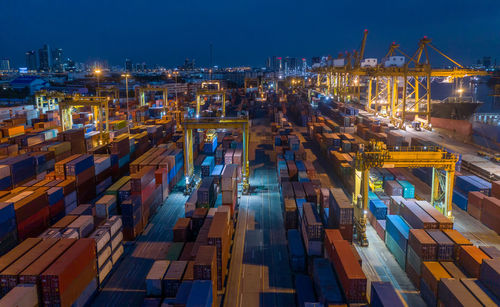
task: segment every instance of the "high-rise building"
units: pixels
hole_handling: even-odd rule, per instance
[[[25,54],[26,60],[26,66],[29,72],[30,71],[36,71],[37,69],[37,61],[36,52],[33,50],[29,51],[28,50]]]
[[[39,70],[47,72],[51,70],[52,66],[52,54],[50,50],[50,46],[46,44],[38,51],[39,55]]]
[[[0,59],[0,71],[10,71],[10,60],[8,59]]]
[[[312,63],[312,65],[316,64],[320,64],[321,62],[321,58],[319,57],[312,57],[311,65]]]
[[[485,68],[489,68],[491,65],[491,57],[489,56],[484,56],[482,62],[482,63]]]
[[[51,67],[53,71],[62,71],[63,69],[63,51],[61,48],[51,49],[52,64]]]
[[[125,70],[128,72],[132,72],[133,68],[132,69],[133,65],[131,60],[127,58],[126,60],[125,58]]]
[[[280,70],[279,69],[279,61],[277,56],[272,56],[271,61],[271,70],[276,71]]]

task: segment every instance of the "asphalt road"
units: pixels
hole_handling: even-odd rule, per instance
[[[251,130],[250,141],[250,184],[252,188],[251,195],[241,197],[228,280],[228,288],[223,305],[229,307],[240,306],[295,306],[292,276],[289,264],[285,230],[284,231],[278,182],[275,163],[271,163],[265,154],[265,150],[272,150],[270,126],[261,124],[255,123]]]

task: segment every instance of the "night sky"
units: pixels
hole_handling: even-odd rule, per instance
[[[209,44],[213,43],[214,63],[221,66],[238,65],[264,66],[266,57],[274,55],[281,56],[308,57],[323,55],[335,55],[340,51],[358,49],[365,27],[369,32],[365,56],[382,58],[393,40],[400,43],[403,51],[413,53],[420,38],[425,35],[433,39],[434,44],[460,63],[471,64],[484,56],[490,56],[500,62],[500,0],[485,0],[467,1],[463,0],[379,1],[350,0],[338,1],[331,0],[287,1],[259,0],[250,1],[234,0],[177,0],[1,0],[0,5],[0,58],[10,58],[14,67],[25,66],[25,52],[32,49],[37,50],[45,43],[64,49],[65,56],[69,56],[79,63],[105,58],[111,64],[123,65],[125,57],[131,58],[135,62],[172,66],[181,65],[186,57],[195,58],[197,65],[207,65],[209,61]]]

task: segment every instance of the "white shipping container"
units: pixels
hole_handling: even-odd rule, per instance
[[[73,229],[66,229],[62,232],[61,237],[64,238],[71,238],[78,239],[80,238],[79,234],[77,230],[72,228]]]
[[[123,234],[124,233],[120,232],[112,239],[111,243],[111,247],[113,251],[117,249],[122,242],[123,240]]]
[[[96,242],[96,252],[98,253],[109,243],[110,239],[110,232],[105,229],[101,229],[99,228],[93,232],[89,237],[89,238],[93,238]]]
[[[105,265],[107,260],[110,258],[111,254],[111,247],[108,245],[98,254],[97,259],[97,266],[99,271],[101,271],[103,266]]]
[[[113,263],[113,265],[116,264],[123,253],[124,252],[124,248],[122,244],[120,244],[118,248],[112,253],[111,259]]]
[[[110,272],[113,266],[113,265],[110,258],[101,268],[98,275],[99,283],[100,284],[102,284],[104,280]]]

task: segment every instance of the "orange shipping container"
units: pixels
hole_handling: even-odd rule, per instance
[[[481,263],[482,263],[484,259],[492,259],[488,256],[477,247],[475,246],[460,246],[460,254],[459,263],[472,277],[477,278],[479,277]]]
[[[422,278],[426,283],[429,287],[434,295],[437,296],[438,283],[441,278],[452,278],[439,262],[435,262],[431,261],[431,262],[422,262],[421,272]]]

